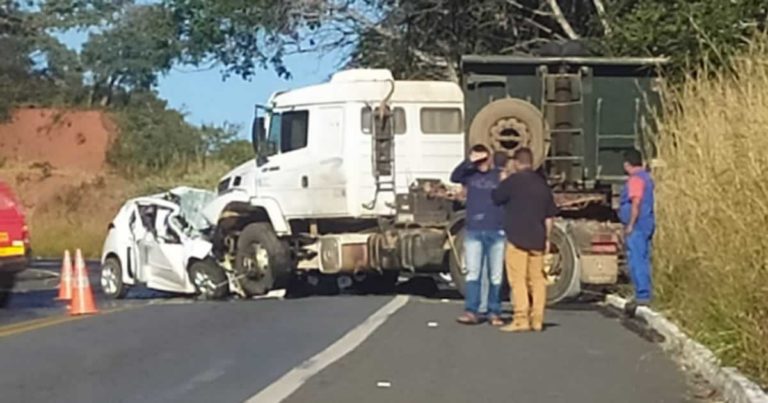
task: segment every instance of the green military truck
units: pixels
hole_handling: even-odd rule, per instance
[[[467,55],[461,61],[462,84],[465,100],[466,145],[485,143],[495,151],[510,156],[518,147],[527,146],[533,150],[535,167],[546,176],[554,191],[561,215],[552,235],[553,258],[550,262],[548,298],[551,303],[577,295],[586,287],[616,285],[624,271],[621,227],[616,218],[618,195],[625,178],[622,163],[624,150],[637,148],[647,156],[654,152],[648,134],[654,131],[654,113],[660,105],[658,68],[666,59],[645,58],[476,56]],[[451,260],[451,275],[459,289],[463,292],[463,258]],[[455,244],[460,244],[464,233],[460,222],[452,228]]]

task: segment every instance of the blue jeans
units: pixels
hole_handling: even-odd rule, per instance
[[[501,315],[501,289],[503,277],[505,243],[506,239],[503,231],[499,230],[491,231],[480,231],[468,230],[464,242],[467,272],[466,283],[465,310],[477,315],[481,304],[481,276],[489,278],[487,307],[489,315]]]
[[[629,271],[630,277],[635,289],[635,300],[639,302],[650,302],[652,295],[652,280],[650,250],[653,232],[636,228],[626,237],[626,246]]]

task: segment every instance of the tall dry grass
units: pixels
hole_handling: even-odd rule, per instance
[[[737,366],[763,384],[768,386],[768,176],[768,40],[760,37],[746,53],[735,59],[722,72],[704,71],[690,77],[680,86],[667,91],[665,116],[658,142],[658,153],[664,166],[656,171],[659,228],[654,242],[655,278],[660,303],[691,335],[712,349],[728,365]]]

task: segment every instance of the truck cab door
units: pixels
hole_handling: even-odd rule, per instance
[[[319,108],[313,122],[313,129],[317,128],[310,140],[310,148],[316,157],[315,166],[310,169],[303,184],[311,193],[310,197],[313,202],[313,212],[315,216],[325,217],[345,214],[347,210],[346,191],[347,178],[344,169],[343,149],[344,145],[344,108],[340,106],[324,106]]]
[[[307,197],[310,170],[313,166],[312,156],[308,149],[309,115],[309,110],[291,110],[282,112],[274,112],[270,117],[269,129],[267,134],[266,145],[269,149],[268,156],[260,159],[256,178],[256,193],[259,198],[272,198],[278,203],[286,216],[296,215],[305,216],[312,213],[312,199]]]

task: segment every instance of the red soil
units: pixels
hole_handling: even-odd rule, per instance
[[[107,150],[116,130],[114,123],[101,111],[81,111],[77,110],[67,111],[52,109],[41,109],[27,108],[14,111],[11,120],[0,125],[0,158],[10,161],[26,163],[48,163],[55,169],[77,170],[96,173],[105,168]]]

